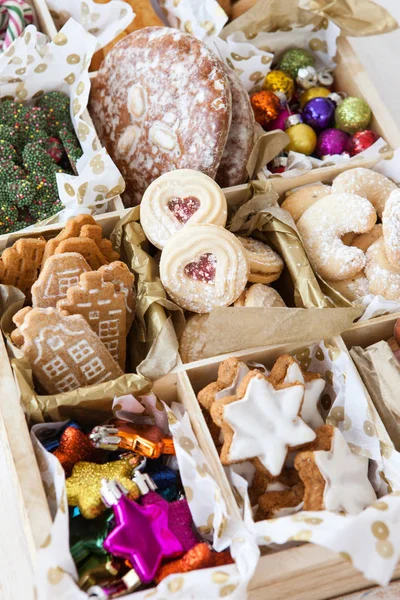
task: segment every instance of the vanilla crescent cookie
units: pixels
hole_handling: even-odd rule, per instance
[[[369,293],[369,283],[368,279],[365,275],[364,271],[361,271],[354,276],[354,277],[340,281],[326,281],[326,283],[349,300],[352,302],[357,300],[365,296]]]
[[[152,181],[164,173],[176,169],[189,168],[201,171],[214,178],[221,160],[227,139],[231,122],[231,94],[229,82],[221,62],[205,43],[188,34],[169,27],[146,27],[125,37],[109,52],[92,83],[90,102],[90,111],[100,139],[120,170],[126,183],[124,201],[127,206],[140,203],[143,194]]]
[[[273,288],[267,285],[259,283],[255,283],[247,289],[243,291],[239,298],[235,301],[234,306],[237,307],[257,307],[261,308],[280,307],[286,307],[285,303],[277,291]]]
[[[366,262],[365,273],[369,282],[369,292],[376,295],[380,295],[389,300],[400,300],[400,266],[396,267],[392,265],[387,258],[385,251],[384,239],[382,236],[369,248],[366,254]]]
[[[140,221],[147,238],[157,248],[162,249],[169,238],[186,226],[204,223],[225,226],[227,218],[227,204],[226,199],[221,189],[215,181],[203,173],[189,169],[181,169],[166,173],[151,183],[143,196],[140,208]]]
[[[348,232],[363,233],[371,230],[376,221],[376,211],[369,201],[354,194],[346,193],[335,193],[324,197],[315,202],[302,216],[297,224],[305,247],[312,265],[321,277],[334,281],[352,278],[357,273],[363,269],[366,261],[364,252],[358,248],[347,246],[342,242],[341,237]]]
[[[383,235],[382,224],[375,224],[373,228],[369,232],[362,234],[356,235],[353,239],[349,245],[359,248],[365,252],[366,252],[371,245],[379,238]]]
[[[307,209],[318,200],[323,197],[330,194],[331,190],[330,186],[325,185],[321,183],[317,183],[315,184],[307,185],[297,189],[286,196],[285,201],[281,204],[281,208],[289,212],[296,223]]]
[[[195,225],[183,229],[167,241],[161,254],[160,269],[161,281],[170,297],[183,308],[198,313],[208,313],[215,308],[229,306],[239,297],[246,285],[248,276],[248,264],[245,251],[239,240],[225,228],[214,225]]]
[[[400,267],[400,189],[397,188],[396,190],[392,192],[386,204],[382,217],[382,226],[385,252],[388,260],[395,268]]]
[[[251,282],[268,284],[278,279],[283,271],[284,263],[280,256],[270,248],[267,244],[249,237],[237,236],[245,250],[250,270],[248,280]]]
[[[394,189],[398,188],[390,179],[383,175],[372,170],[360,167],[360,168],[351,169],[343,172],[336,177],[332,185],[332,193],[349,193],[358,195],[370,201],[373,205],[379,217],[381,217],[387,200]]]

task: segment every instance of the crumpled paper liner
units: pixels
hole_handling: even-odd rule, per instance
[[[400,379],[400,365],[389,345],[386,341],[381,341],[364,349],[358,346],[354,346],[350,351],[352,357],[377,411],[384,424],[396,450],[400,451],[400,403],[399,399]]]
[[[178,344],[175,332],[170,319],[166,317],[163,307],[177,314],[175,321],[178,331],[183,318],[181,309],[167,299],[158,276],[158,268],[155,262],[144,249],[147,243],[142,229],[138,222],[140,207],[136,207],[117,223],[110,237],[115,249],[119,251],[122,259],[135,274],[137,290],[137,311],[135,320],[127,339],[127,369],[132,371],[112,381],[56,395],[41,395],[35,391],[31,370],[21,351],[11,343],[10,334],[15,327],[12,321],[13,315],[23,306],[24,296],[19,290],[10,286],[0,285],[1,328],[8,341],[9,349],[14,357],[12,364],[21,394],[21,402],[29,420],[35,422],[50,420],[56,421],[71,417],[71,411],[79,411],[79,420],[84,421],[93,417],[93,402],[102,407],[98,418],[104,420],[104,415],[110,412],[114,397],[130,393],[135,394],[148,392],[151,387],[151,381],[158,379],[174,368],[178,359]]]
[[[294,354],[304,370],[321,373],[327,383],[320,401],[327,417],[327,423],[338,427],[353,451],[371,459],[370,477],[380,499],[361,513],[355,516],[337,514],[329,511],[301,511],[293,515],[254,523],[247,494],[247,481],[235,472],[235,466],[230,467],[232,483],[242,497],[245,510],[244,518],[247,526],[261,545],[284,544],[290,541],[314,543],[331,549],[350,562],[367,578],[383,585],[387,585],[397,564],[400,554],[400,455],[395,449],[371,401],[366,395],[356,370],[344,348],[321,341]],[[380,528],[387,526],[387,536],[380,537]]]
[[[188,416],[181,405],[173,403],[172,410],[164,404],[176,448],[176,455],[185,492],[195,524],[203,537],[212,541],[215,549],[221,550],[229,547],[237,564],[169,576],[155,588],[127,595],[126,599],[144,600],[150,596],[156,600],[168,598],[201,600],[205,599],[216,600],[221,597],[228,597],[234,600],[244,600],[248,583],[254,572],[259,556],[259,549],[241,521],[232,519],[228,514],[221,492],[208,467],[204,456],[193,433]],[[38,439],[43,428],[51,427],[58,429],[62,423],[39,425],[32,428],[31,436],[48,499],[53,521],[51,529],[37,556],[37,583],[38,600],[53,600],[55,593],[58,600],[78,599],[83,600],[88,598],[87,594],[78,589],[76,569],[69,551],[69,525],[64,472],[58,460],[43,448]]]
[[[78,177],[60,173],[56,175],[59,197],[66,208],[50,220],[63,222],[72,216],[81,213],[96,213],[105,211],[110,200],[124,191],[125,185],[119,171],[104,148],[101,148],[95,129],[85,115],[90,89],[88,67],[96,45],[96,39],[71,18],[51,42],[47,42],[45,36],[37,32],[36,26],[29,25],[23,33],[0,57],[1,97],[11,97],[20,102],[31,101],[50,91],[60,91],[70,96],[71,120],[84,153],[77,163]]]

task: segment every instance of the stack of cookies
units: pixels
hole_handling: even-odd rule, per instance
[[[30,364],[38,386],[47,394],[61,393],[115,379],[124,373],[126,358],[126,337],[134,318],[135,310],[134,276],[123,262],[119,261],[119,254],[113,250],[111,242],[103,237],[101,228],[90,215],[80,215],[67,222],[65,228],[54,238],[46,241],[42,238],[22,238],[4,252],[0,260],[0,283],[17,287],[26,295],[26,306],[14,315],[13,320],[17,328],[11,334],[12,342],[21,349]]]
[[[282,355],[276,361],[270,373],[260,367],[250,367],[237,358],[232,357],[219,364],[218,379],[199,391],[198,398],[216,446],[219,451],[222,464],[227,465],[251,461],[254,473],[250,493],[250,497],[257,519],[273,518],[304,510],[326,510],[357,514],[376,500],[375,492],[368,478],[368,458],[353,454],[338,428],[325,424],[319,409],[319,400],[326,384],[319,374],[310,372],[303,373],[295,359],[289,355]]]

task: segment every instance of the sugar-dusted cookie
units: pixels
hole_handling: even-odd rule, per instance
[[[47,394],[54,394],[65,392],[111,380],[121,376],[123,372],[104,345],[81,315],[65,316],[53,308],[42,309],[36,308],[28,312],[19,328],[24,340],[22,348],[25,357],[30,364],[35,377]]]
[[[369,293],[369,283],[368,279],[365,275],[364,271],[361,271],[354,276],[354,277],[340,281],[327,281],[326,283],[328,284],[345,297],[352,302],[356,301]]]
[[[227,306],[233,303],[242,292],[247,282],[248,272],[248,264],[244,248],[238,239],[231,233],[224,228],[213,225],[196,225],[183,229],[167,242],[162,252],[160,264],[160,272],[161,280],[169,296],[178,304],[185,309],[200,313],[207,313],[215,308]]]
[[[278,279],[282,272],[284,264],[280,256],[275,252],[266,244],[252,238],[248,237],[237,236],[245,250],[250,270],[248,278],[249,282],[268,284]]]
[[[143,194],[152,181],[164,173],[176,169],[188,168],[201,171],[213,178],[217,172],[228,136],[231,118],[231,95],[229,82],[221,62],[204,43],[192,36],[172,28],[149,27],[128,35],[114,47],[103,62],[96,78],[92,84],[91,99],[91,114],[100,138],[123,175],[127,185],[124,201],[128,206],[140,203]]]
[[[353,453],[347,444],[339,429],[334,427],[329,450],[304,451],[299,453],[295,460],[295,466],[305,486],[304,505],[304,510],[327,510],[352,514],[357,514],[376,500],[376,494],[368,478],[368,458]]]
[[[342,241],[341,237],[348,232],[365,233],[372,229],[376,221],[376,211],[370,202],[364,198],[350,193],[335,193],[324,197],[318,200],[306,210],[297,223],[302,239],[312,265],[321,277],[333,281],[352,278],[365,267],[365,256],[363,251],[355,247],[346,246]]]
[[[382,224],[375,224],[372,229],[368,232],[363,234],[356,235],[352,240],[350,245],[358,248],[365,252],[366,252],[371,245],[378,239],[383,235],[383,231]]]
[[[113,284],[116,292],[120,292],[124,294],[126,309],[126,323],[127,333],[128,333],[135,316],[136,300],[136,292],[134,287],[135,277],[126,264],[120,261],[114,261],[109,264],[103,266],[98,269],[98,272],[101,273],[105,282],[109,282]]]
[[[57,309],[72,315],[82,315],[87,322],[123,370],[125,369],[126,353],[126,308],[124,295],[120,292],[116,292],[114,285],[109,282],[105,282],[102,275],[99,271],[83,272],[78,282],[67,290],[66,298],[57,301]]]
[[[382,218],[382,225],[385,253],[388,260],[396,269],[400,264],[400,189],[398,188],[391,193],[386,203]]]
[[[276,387],[260,371],[253,371],[247,374],[239,386],[236,395],[215,400],[210,409],[211,416],[216,424],[221,427],[225,439],[221,452],[221,462],[225,465],[257,458],[262,466],[273,476],[279,475],[285,462],[289,447],[302,445],[315,439],[315,432],[305,424],[299,415],[304,395],[304,385],[300,383],[292,384],[280,384]]]
[[[85,214],[81,214],[68,220],[65,226],[56,237],[47,241],[45,251],[44,250],[42,265],[44,265],[47,259],[54,254],[55,250],[60,242],[72,237],[79,237],[83,226],[86,225],[95,225],[96,222],[92,215]]]
[[[369,292],[376,295],[380,295],[389,300],[400,300],[400,264],[396,267],[389,261],[386,255],[385,248],[384,238],[382,237],[371,245],[366,254],[366,261],[365,274],[369,283]]]
[[[248,177],[246,168],[249,157],[254,144],[255,130],[255,126],[254,113],[250,101],[249,95],[243,86],[235,71],[223,63],[224,69],[229,81],[232,97],[232,120],[227,141],[216,177],[216,180],[222,188],[243,184]]]
[[[56,307],[58,301],[66,297],[68,288],[77,284],[82,273],[92,271],[89,265],[80,253],[70,252],[71,253],[56,254],[49,257],[43,267],[37,280],[32,287],[32,304],[34,308],[41,308]]]
[[[286,306],[283,300],[277,291],[273,288],[267,285],[259,283],[255,283],[243,291],[240,297],[235,301],[234,306],[255,307],[267,308],[270,307],[284,307]]]
[[[37,279],[42,259],[46,244],[45,240],[37,238],[23,238],[15,242],[13,246],[5,249],[0,259],[0,283],[6,285],[11,285],[16,287],[22,291],[25,295],[29,294],[31,287]]]
[[[186,226],[200,224],[212,224],[225,226],[227,218],[227,204],[226,199],[219,185],[212,179],[203,173],[189,169],[173,170],[161,176],[150,184],[143,196],[140,208],[140,221],[147,238],[158,248],[162,249],[170,237]]]
[[[370,201],[373,205],[379,217],[381,217],[387,200],[393,190],[398,188],[390,179],[383,175],[370,169],[362,168],[355,168],[343,172],[334,179],[332,186],[332,193],[336,194],[345,192],[358,195]]]
[[[209,384],[198,393],[198,401],[205,409],[209,411],[215,399],[218,399],[236,394],[237,389],[245,376],[250,370],[248,366],[242,361],[235,357],[230,357],[220,363],[218,370],[218,376],[217,381]]]
[[[317,183],[301,187],[287,194],[285,199],[281,206],[281,208],[289,212],[296,223],[307,209],[318,200],[323,197],[330,194],[331,190],[330,186],[325,185],[321,183]]]
[[[179,342],[180,343],[179,348],[180,355],[183,363],[188,363],[205,358],[204,352],[206,341],[206,337],[204,334],[204,325],[208,318],[208,314],[193,314],[187,321]]]

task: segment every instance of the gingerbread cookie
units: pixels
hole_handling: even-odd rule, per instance
[[[109,265],[105,265],[99,268],[97,272],[101,273],[105,282],[109,282],[113,284],[116,292],[120,292],[124,295],[126,310],[126,328],[128,333],[135,317],[136,299],[136,292],[134,287],[135,277],[126,264],[120,261],[112,261]]]
[[[254,113],[250,101],[249,95],[243,86],[235,71],[223,63],[224,69],[229,81],[232,97],[232,120],[226,144],[216,177],[217,182],[222,188],[243,184],[248,177],[246,166],[254,144],[255,130],[255,126]]]
[[[252,285],[247,289],[243,291],[240,297],[235,301],[234,306],[266,308],[275,307],[286,307],[286,305],[277,291],[273,288],[267,285],[258,283]]]
[[[273,482],[267,485],[266,491],[258,497],[258,510],[255,519],[257,520],[273,518],[277,518],[294,514],[303,508],[304,489],[304,482],[300,481],[291,487],[287,486],[278,482]]]
[[[213,382],[200,391],[197,398],[200,404],[209,412],[215,399],[219,399],[236,394],[237,389],[245,376],[250,370],[244,362],[235,357],[230,357],[220,363],[218,370],[218,377],[216,382]]]
[[[125,370],[126,352],[126,313],[125,298],[123,294],[116,291],[113,283],[105,282],[101,273],[97,271],[81,273],[79,282],[67,290],[66,298],[57,302],[57,309],[72,315],[81,314],[110,353],[114,360],[118,362],[121,368]]]
[[[376,295],[380,295],[389,300],[400,300],[400,265],[396,267],[389,261],[386,255],[384,238],[382,237],[371,245],[366,254],[366,261],[365,274],[368,280],[369,286],[369,292]]]
[[[257,458],[264,469],[273,476],[279,475],[284,465],[289,447],[299,446],[315,439],[315,432],[305,424],[299,415],[304,395],[304,384],[280,384],[276,387],[261,372],[253,371],[247,374],[239,386],[236,395],[215,400],[210,409],[211,416],[216,424],[221,427],[224,438],[224,442],[221,452],[221,462],[225,465]]]
[[[140,221],[146,236],[155,247],[162,249],[169,238],[186,226],[200,224],[212,224],[225,226],[227,218],[227,205],[225,197],[217,183],[209,177],[203,173],[189,169],[182,169],[166,173],[150,184],[143,196],[140,208]]]
[[[27,306],[18,311],[12,318],[13,323],[16,325],[16,329],[11,332],[10,337],[13,344],[19,348],[23,345],[24,341],[23,335],[21,333],[19,328],[22,324],[25,318],[26,314],[32,310],[33,307]]]
[[[204,313],[209,312],[215,308],[227,306],[233,303],[242,292],[247,282],[248,266],[245,251],[239,240],[231,233],[224,228],[213,225],[196,225],[183,229],[167,242],[162,252],[160,264],[160,274],[161,280],[169,296],[182,307],[193,312]]]
[[[123,175],[127,185],[124,201],[127,206],[138,204],[149,184],[162,174],[172,170],[188,168],[203,172],[213,178],[217,172],[228,136],[231,118],[231,95],[229,82],[221,62],[204,43],[187,34],[171,28],[149,27],[133,33],[126,37],[114,47],[103,62],[96,78],[92,84],[90,111],[100,138]]]
[[[249,237],[245,237],[237,236],[245,250],[250,270],[248,278],[249,282],[268,284],[278,279],[283,271],[284,264],[280,256],[275,252],[266,244]]]
[[[355,454],[351,451],[339,429],[333,428],[330,449],[326,451],[321,450],[300,452],[295,460],[295,467],[304,483],[305,488],[304,503],[304,510],[327,510],[352,514],[357,514],[373,503],[376,499],[376,494],[368,478],[368,458]]]
[[[331,190],[330,186],[325,185],[321,183],[317,183],[301,187],[287,194],[285,199],[281,206],[281,208],[289,212],[296,223],[307,209],[318,200],[323,197],[330,194]]]
[[[36,308],[28,312],[19,328],[24,340],[22,350],[32,369],[34,375],[47,394],[55,394],[65,392],[111,380],[124,374],[109,352],[81,315],[65,316],[53,308],[42,309]]]
[[[374,207],[379,217],[382,217],[386,202],[393,190],[398,188],[390,179],[383,175],[370,169],[362,168],[355,168],[343,172],[336,177],[332,185],[332,193],[349,193],[358,195],[370,201]]]
[[[22,291],[25,295],[29,295],[32,286],[37,279],[42,259],[46,244],[45,240],[37,238],[23,238],[15,242],[13,246],[5,249],[0,259],[0,283],[6,285],[11,285],[16,287]]]
[[[53,255],[57,247],[60,242],[72,237],[79,237],[83,226],[86,225],[95,225],[96,222],[92,215],[81,214],[68,220],[65,226],[56,237],[47,241],[46,247],[43,256],[42,267],[48,258]]]
[[[32,287],[32,304],[34,308],[41,308],[56,307],[58,301],[66,297],[69,288],[77,284],[82,273],[92,271],[89,265],[80,253],[70,252],[71,253],[57,254],[49,257],[44,265],[38,278]]]
[[[376,221],[376,211],[370,202],[364,198],[348,193],[335,193],[321,198],[308,208],[297,223],[303,242],[312,265],[320,276],[328,280],[334,281],[352,278],[365,267],[365,256],[363,251],[358,248],[346,246],[342,241],[341,237],[348,232],[365,233],[372,229]]]

